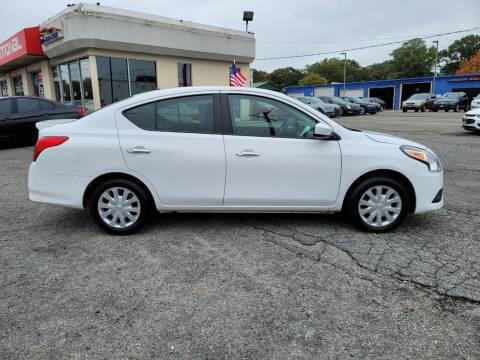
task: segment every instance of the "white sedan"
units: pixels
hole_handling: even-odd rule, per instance
[[[474,109],[469,111],[464,114],[462,122],[462,125],[465,130],[470,131],[480,132],[480,108],[476,108]]]
[[[32,201],[88,210],[99,225],[113,234],[129,234],[141,229],[154,209],[160,212],[182,211],[192,212],[344,212],[365,230],[379,232],[394,229],[409,214],[431,211],[443,207],[443,171],[438,157],[425,146],[393,136],[345,128],[305,104],[279,93],[259,89],[220,87],[188,87],[144,93],[116,103],[76,121],[39,123],[40,132],[29,171],[29,196]]]

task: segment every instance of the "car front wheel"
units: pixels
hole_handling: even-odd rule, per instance
[[[98,225],[108,232],[117,235],[125,235],[134,233],[143,227],[150,213],[151,206],[151,202],[147,193],[136,183],[132,181],[124,179],[109,180],[97,186],[92,193],[89,203],[89,209],[91,214]]]
[[[355,187],[349,199],[346,211],[356,224],[365,230],[372,232],[385,232],[394,229],[402,223],[406,216],[411,203],[411,199],[407,190],[403,183],[387,177],[380,176],[365,180]]]

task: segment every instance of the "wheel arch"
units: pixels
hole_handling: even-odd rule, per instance
[[[375,176],[383,176],[391,178],[395,180],[401,181],[406,188],[411,198],[410,208],[409,206],[408,213],[410,214],[414,212],[416,207],[416,195],[415,190],[410,180],[406,176],[399,172],[394,170],[382,169],[374,170],[364,174],[357,178],[349,187],[343,199],[342,206],[342,211],[346,209],[347,203],[351,196],[355,188],[363,181]]]
[[[106,181],[116,179],[125,180],[129,180],[136,183],[138,185],[144,190],[149,197],[149,199],[151,202],[152,206],[156,206],[156,201],[150,188],[142,181],[136,177],[132,175],[120,172],[111,172],[98,176],[89,183],[86,188],[83,195],[82,203],[84,208],[87,208],[90,197],[96,186]]]

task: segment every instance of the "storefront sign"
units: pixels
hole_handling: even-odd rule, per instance
[[[39,56],[43,55],[43,51],[41,47],[39,35],[39,27],[34,27],[32,28],[27,28],[22,30],[8,39],[0,43],[0,66],[25,55],[35,55]]]
[[[42,45],[46,45],[50,43],[60,39],[63,38],[62,28],[61,24],[57,24],[54,26],[49,26],[45,27],[40,30],[40,35],[41,43]]]

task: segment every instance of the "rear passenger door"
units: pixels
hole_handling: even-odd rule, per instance
[[[155,101],[124,109],[116,114],[121,149],[128,168],[146,178],[155,188],[162,204],[175,207],[198,208],[210,206],[221,206],[223,201],[226,165],[223,137],[221,132],[220,103],[217,93],[187,96]]]
[[[14,133],[12,125],[13,123],[11,117],[12,117],[13,101],[10,99],[0,99],[0,140],[10,138]]]
[[[35,98],[16,98],[16,108],[14,113],[12,117],[18,138],[31,138],[37,131],[35,126],[36,122],[43,120],[43,114],[40,108],[40,100]]]

